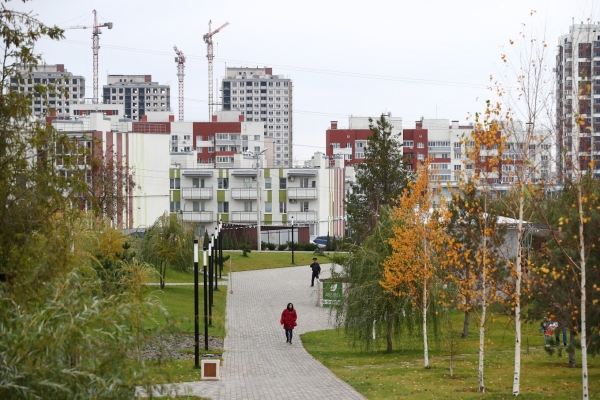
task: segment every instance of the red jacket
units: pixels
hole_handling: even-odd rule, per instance
[[[297,315],[295,310],[289,311],[287,308],[283,310],[280,321],[280,324],[283,324],[284,329],[294,329],[294,326],[298,325],[296,323]]]

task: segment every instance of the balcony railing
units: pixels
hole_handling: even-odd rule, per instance
[[[293,187],[287,189],[287,195],[289,199],[317,199],[317,188],[301,188]]]
[[[290,217],[294,217],[294,223],[299,222],[318,221],[318,216],[317,211],[313,210],[309,210],[305,211],[288,211],[287,213],[288,217],[288,221],[290,221]]]
[[[208,187],[201,188],[185,187],[181,188],[181,194],[183,199],[213,199],[213,190],[212,186]]]
[[[240,199],[244,200],[249,199],[257,199],[258,195],[258,193],[257,188],[232,188],[231,191],[231,195],[232,199]]]
[[[191,211],[181,211],[181,214],[183,221],[190,222],[198,222],[207,223],[214,222],[213,213],[212,211],[201,211],[197,212]]]
[[[257,212],[235,211],[234,211],[230,213],[230,222],[239,223],[257,222]]]

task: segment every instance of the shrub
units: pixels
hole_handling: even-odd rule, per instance
[[[244,245],[240,246],[240,250],[242,250],[243,254],[242,253],[243,257],[248,257],[248,253],[252,252],[251,251],[250,247],[246,244],[242,244]]]
[[[267,246],[268,249],[272,251],[276,249],[277,247],[277,245],[273,243],[268,243]]]
[[[289,245],[287,244],[289,243],[284,243],[286,244],[281,244],[277,247],[279,251],[283,251],[287,249]]]

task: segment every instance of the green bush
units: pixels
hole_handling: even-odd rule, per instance
[[[288,243],[284,243],[286,244],[281,244],[277,246],[277,247],[279,251],[283,251],[287,249],[289,245]]]

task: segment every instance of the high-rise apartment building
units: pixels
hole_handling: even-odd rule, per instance
[[[273,75],[272,68],[266,67],[262,68],[227,68],[227,76],[222,79],[222,102],[224,111],[237,111],[244,116],[246,121],[263,122],[263,135],[267,138],[273,138],[273,160],[267,160],[275,166],[289,167],[292,163],[293,156],[292,93],[293,89],[291,80],[283,75]]]
[[[581,171],[587,171],[592,168],[594,177],[600,178],[600,24],[574,24],[569,29],[569,33],[559,37],[558,50],[555,69],[556,77],[557,145],[557,165],[559,176],[569,177],[572,173],[571,158],[577,151]],[[575,121],[577,117],[582,118],[583,125],[578,125]]]
[[[64,64],[58,64],[54,65],[39,65],[30,72],[23,67],[20,71],[24,81],[20,86],[16,79],[12,77],[11,86],[13,90],[19,90],[23,92],[35,92],[35,86],[39,84],[44,85],[55,85],[59,88],[65,89],[64,91],[58,90],[52,93],[48,93],[43,95],[39,93],[34,93],[31,106],[34,116],[38,117],[43,116],[51,112],[61,115],[70,114],[70,105],[83,100],[85,96],[85,77],[71,74],[65,69]]]
[[[124,104],[125,108],[125,115],[135,121],[142,121],[142,116],[149,112],[165,112],[170,111],[170,86],[157,83],[152,81],[151,75],[108,75],[107,84],[103,86],[103,102],[106,104]]]

